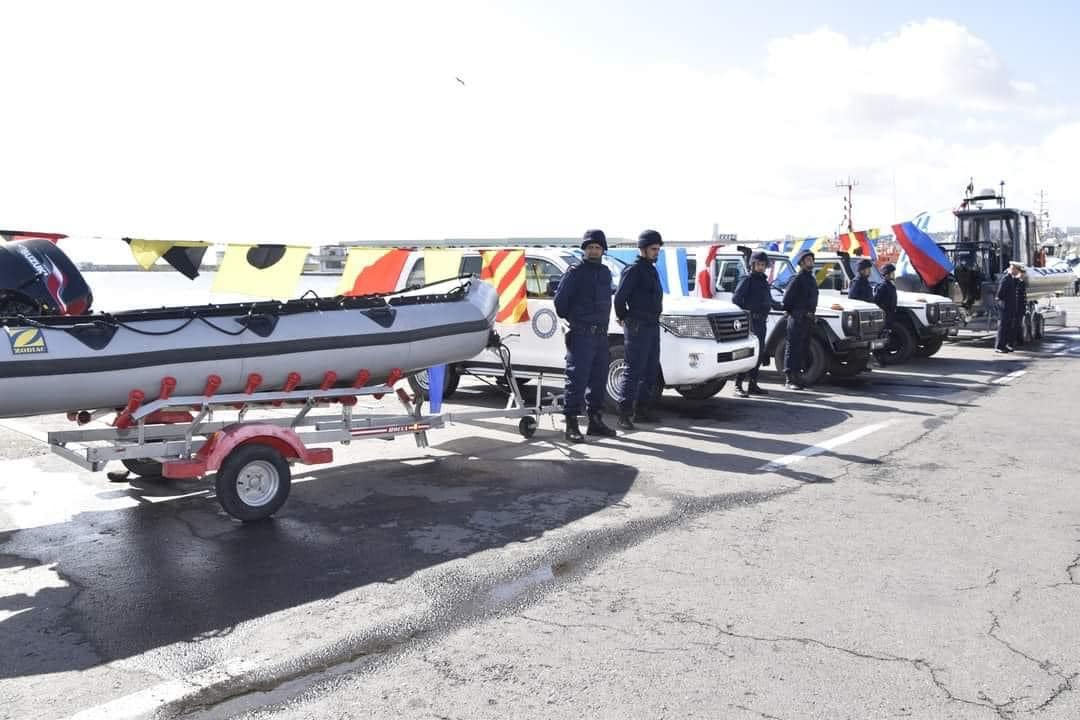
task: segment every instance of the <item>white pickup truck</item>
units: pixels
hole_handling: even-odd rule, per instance
[[[890,332],[888,345],[880,356],[885,364],[901,364],[913,357],[929,357],[937,353],[948,336],[957,334],[961,323],[961,308],[959,304],[941,296],[928,292],[910,292],[897,289],[897,315]],[[819,289],[847,293],[851,282],[857,274],[857,265],[862,258],[852,257],[845,253],[822,253],[815,256],[815,271]],[[875,286],[884,281],[876,266],[871,269],[870,283]]]
[[[757,342],[749,333],[749,322],[745,312],[727,301],[665,295],[663,308],[660,361],[662,384],[691,399],[706,399],[719,392],[728,378],[748,370],[756,362]],[[582,255],[576,248],[557,246],[525,247],[527,297],[529,320],[522,323],[497,325],[496,329],[510,352],[515,376],[522,379],[563,374],[565,370],[565,348],[562,323],[555,314],[553,298],[558,283],[569,267],[581,261]],[[614,410],[621,399],[621,381],[625,366],[622,331],[613,314],[609,328],[610,362],[606,387],[608,408]],[[482,354],[470,361],[448,368],[444,396],[454,391],[462,372],[501,377],[501,365],[489,354]],[[403,269],[398,289],[422,286],[426,282],[422,252],[413,251]],[[459,274],[480,276],[482,250],[507,248],[503,246],[496,248],[469,247],[464,249]],[[614,257],[604,256],[616,285],[626,264]],[[409,379],[415,391],[427,391],[426,373]]]
[[[809,365],[802,375],[803,382],[811,385],[821,380],[827,373],[837,378],[849,378],[867,370],[871,352],[886,347],[881,335],[885,325],[883,312],[874,304],[851,300],[837,291],[819,291],[819,303],[815,314],[816,322],[810,345]],[[712,255],[712,261],[707,268],[714,297],[730,298],[740,279],[748,273],[749,248],[719,246],[713,254],[709,248],[699,248],[698,257],[702,262]],[[770,358],[775,360],[777,371],[782,372],[786,330],[782,311],[772,311],[768,317],[764,366],[769,364]],[[796,271],[786,254],[770,252],[769,280],[775,300],[780,301],[787,284],[795,275]]]

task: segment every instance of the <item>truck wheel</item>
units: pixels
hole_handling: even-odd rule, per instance
[[[409,375],[407,379],[409,385],[413,392],[426,400],[431,399],[429,394],[430,388],[429,379],[427,370],[422,370]],[[460,379],[460,375],[453,366],[448,366],[445,373],[443,396],[444,400],[450,398],[455,392],[458,387]]]
[[[705,400],[713,397],[720,392],[726,383],[726,378],[724,379],[714,380],[703,384],[676,386],[676,391],[683,397],[693,400]]]
[[[896,365],[905,363],[911,358],[916,348],[917,343],[913,332],[905,323],[896,323],[889,328],[889,336],[888,345],[880,353],[879,357],[884,365]]]
[[[162,477],[163,468],[161,463],[155,460],[143,458],[137,459],[123,459],[121,462],[127,470],[136,475],[142,477]]]
[[[917,345],[913,353],[915,357],[926,358],[935,355],[941,348],[944,342],[944,337],[935,337]]]
[[[621,389],[623,376],[625,371],[625,349],[622,344],[610,345],[609,352],[609,366],[606,385],[605,400],[605,405],[609,412],[615,413],[619,412],[622,399]]]
[[[268,518],[282,506],[289,495],[291,484],[291,474],[289,466],[284,457],[274,448],[259,444],[249,444],[238,447],[227,456],[218,471],[215,484],[217,498],[222,507],[229,515],[244,522],[258,521]]]
[[[809,345],[809,361],[807,369],[800,374],[800,380],[805,385],[814,385],[822,378],[829,369],[829,363],[828,359],[830,354],[826,349],[822,340],[816,336],[811,338]],[[774,352],[774,359],[777,372],[784,373],[786,369],[784,363],[784,353],[787,341],[782,341],[777,346]]]

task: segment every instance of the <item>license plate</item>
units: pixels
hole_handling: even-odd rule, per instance
[[[749,348],[745,348],[736,350],[732,354],[732,358],[735,360],[741,359],[753,356],[753,349]]]

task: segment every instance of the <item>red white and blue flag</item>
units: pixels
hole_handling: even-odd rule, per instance
[[[912,266],[928,286],[933,286],[939,283],[955,269],[953,263],[931,237],[918,228],[910,221],[893,226],[894,236],[907,256]]]

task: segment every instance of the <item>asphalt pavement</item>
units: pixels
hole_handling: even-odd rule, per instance
[[[995,356],[985,339],[950,343],[936,357],[800,393],[785,391],[767,374],[768,398],[741,400],[726,390],[704,403],[665,394],[660,423],[614,439],[568,446],[555,419],[545,418],[533,439],[523,440],[512,420],[488,420],[431,433],[431,448],[419,449],[407,438],[362,441],[337,449],[333,465],[297,468],[287,505],[269,522],[243,525],[226,516],[201,482],[112,483],[42,451],[41,435],[65,427],[58,416],[1,422],[0,440],[0,718],[242,717],[246,718],[497,717],[927,718],[1080,717],[1080,458],[1073,420],[1080,391],[1080,336],[1075,327],[1054,331],[1043,343],[1007,356]],[[500,390],[467,382],[449,406],[454,411],[502,406]]]

